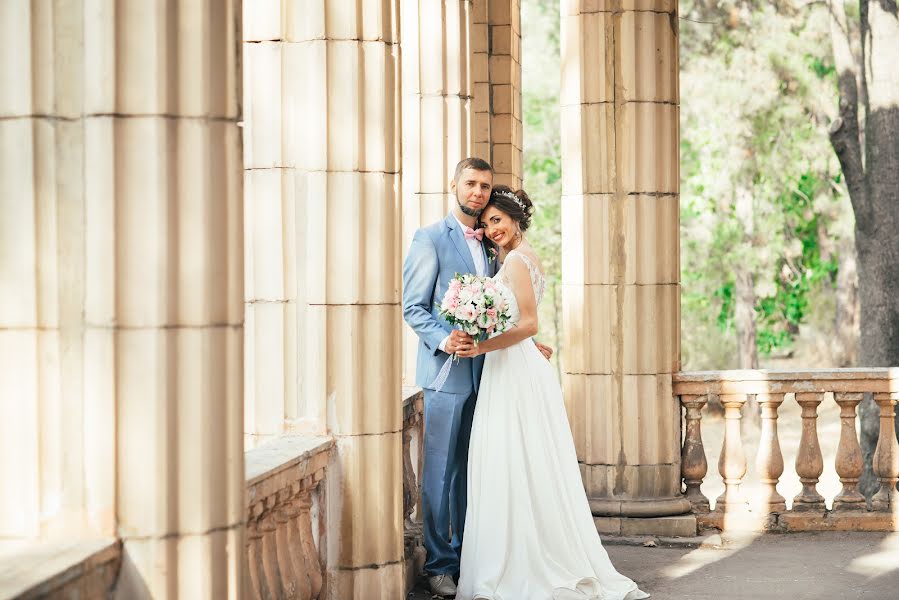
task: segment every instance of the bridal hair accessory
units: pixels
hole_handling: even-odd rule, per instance
[[[523,203],[514,193],[503,190],[496,192],[497,194],[515,202],[523,212],[528,213],[527,209]]]
[[[456,273],[449,283],[447,291],[441,303],[437,308],[439,313],[448,323],[469,334],[475,339],[475,343],[487,339],[491,334],[506,331],[511,325],[510,302],[501,290],[492,279],[471,274],[462,274]],[[454,358],[458,362],[458,358],[454,354],[448,357],[437,376],[429,387],[440,391],[448,378]]]

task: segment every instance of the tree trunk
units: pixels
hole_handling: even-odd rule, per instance
[[[835,319],[834,340],[832,356],[836,367],[849,367],[857,365],[858,355],[859,322],[858,274],[856,253],[854,241],[848,238],[843,238],[840,242],[838,249],[838,267],[835,298]]]
[[[899,296],[894,288],[899,278],[899,186],[899,73],[894,64],[899,51],[899,13],[896,0],[860,0],[861,58],[852,56],[848,25],[841,1],[831,2],[834,55],[839,78],[840,98],[840,116],[831,128],[831,141],[843,169],[855,213],[860,307],[859,365],[870,367],[899,365]],[[862,446],[866,464],[861,483],[861,490],[868,495],[875,488],[870,463],[877,441],[875,426],[877,410],[860,410],[862,425]],[[858,123],[859,92],[856,80],[862,81],[861,92],[864,127],[853,131],[853,125]]]
[[[735,271],[735,324],[737,337],[738,369],[758,369],[757,330],[755,307],[756,301],[754,285],[754,275],[748,261],[740,261]],[[735,206],[736,215],[743,228],[744,234],[743,240],[747,247],[752,247],[754,232],[754,210],[753,197],[749,189],[740,189],[736,191]],[[743,427],[760,428],[760,409],[755,396],[751,396],[743,412]]]
[[[737,336],[738,364],[738,369],[758,369],[757,347],[754,284],[754,276],[748,268],[742,267],[736,271],[735,294],[735,323]]]

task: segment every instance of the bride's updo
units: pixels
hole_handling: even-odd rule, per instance
[[[522,232],[526,231],[529,227],[534,210],[533,204],[524,190],[520,189],[514,192],[510,187],[503,185],[497,185],[493,187],[490,199],[487,206],[494,206],[501,211],[509,215],[513,220],[517,221]]]

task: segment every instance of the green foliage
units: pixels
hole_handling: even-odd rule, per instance
[[[681,2],[681,128],[682,340],[685,368],[735,368],[735,337],[736,273],[750,273],[754,286],[757,345],[761,357],[791,352],[801,327],[811,320],[826,321],[813,313],[829,306],[821,297],[832,292],[838,259],[833,252],[822,253],[821,239],[827,239],[837,222],[851,219],[847,201],[839,192],[840,172],[827,137],[828,112],[836,105],[836,78],[832,62],[826,7],[802,6],[788,2],[706,2],[700,0]],[[751,208],[741,214],[737,209],[740,197]]]
[[[559,72],[560,68],[559,19],[559,0],[523,0],[522,5],[522,46],[524,153],[523,168],[524,187],[535,204],[536,210],[528,238],[540,257],[547,276],[546,296],[540,308],[540,339],[556,348],[556,366],[562,353],[561,322],[561,161],[559,122]]]
[[[836,253],[821,246],[836,231],[851,231],[851,209],[841,187],[840,169],[829,145],[826,128],[837,102],[836,79],[829,41],[827,6],[788,0],[680,0],[681,117],[681,296],[683,365],[688,369],[718,369],[736,367],[736,273],[749,271],[754,281],[758,351],[764,356],[790,352],[802,327],[828,322],[837,261]],[[559,99],[559,0],[522,0],[522,31],[524,151],[524,186],[538,207],[529,237],[541,257],[548,275],[547,299],[541,307],[541,337],[562,350],[558,327],[560,319],[561,185]],[[737,210],[738,198],[751,198],[749,217]]]

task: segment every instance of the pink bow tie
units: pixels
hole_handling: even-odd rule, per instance
[[[480,241],[482,241],[484,234],[484,228],[472,229],[469,227],[463,225],[464,236],[466,240],[473,239]]]

